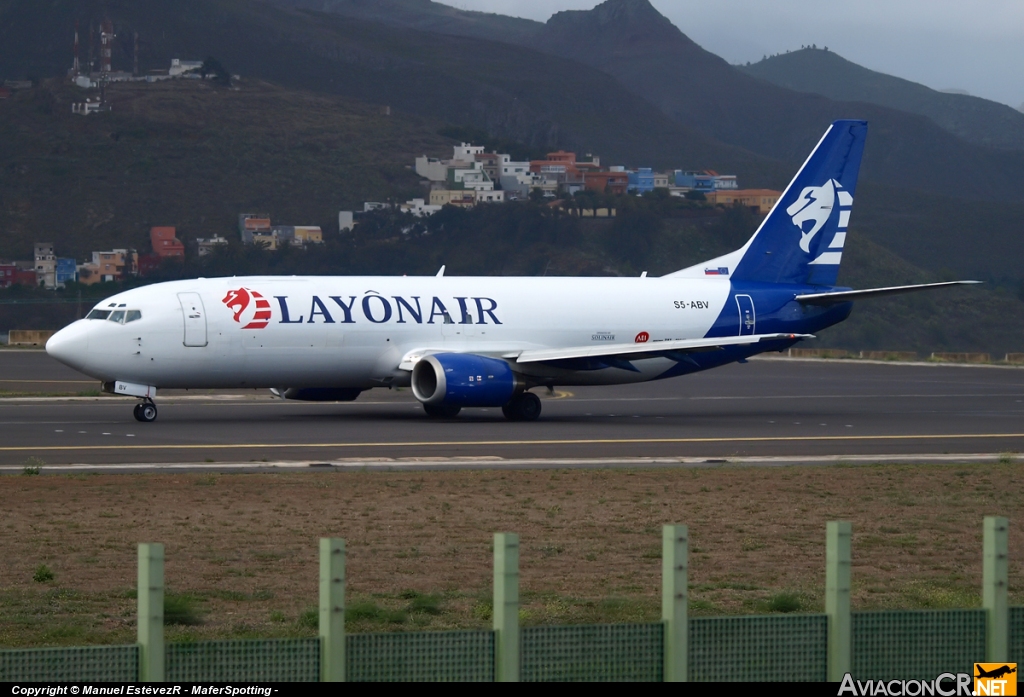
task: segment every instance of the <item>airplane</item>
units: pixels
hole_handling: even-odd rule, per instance
[[[987,671],[981,668],[979,664],[975,664],[978,674],[974,677],[979,678],[991,678],[998,679],[1002,677],[1016,672],[1016,668],[1012,668],[1008,665],[1003,665],[990,671]]]
[[[157,389],[268,388],[285,400],[350,401],[372,388],[409,386],[429,417],[453,418],[465,407],[500,407],[510,421],[536,421],[542,403],[532,389],[559,386],[624,384],[671,378],[745,360],[755,354],[783,350],[848,317],[854,301],[977,281],[956,281],[855,290],[836,286],[867,130],[865,121],[843,120],[832,123],[748,243],[732,253],[660,277],[602,278],[512,277],[448,277],[443,272],[427,277],[224,277],[159,283],[119,293],[97,304],[86,316],[56,333],[45,345],[49,356],[101,381],[106,392],[138,398],[133,416],[144,423],[157,420]]]

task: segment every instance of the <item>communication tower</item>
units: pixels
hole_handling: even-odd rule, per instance
[[[72,78],[76,77],[80,74],[79,53],[79,43],[78,22],[76,19],[74,37],[74,54],[72,72]]]
[[[110,73],[112,70],[112,47],[114,36],[113,28],[111,20],[105,19],[101,25],[100,42],[101,46],[100,65],[100,73]]]

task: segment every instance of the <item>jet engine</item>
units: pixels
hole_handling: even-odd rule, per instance
[[[440,353],[427,356],[417,362],[412,371],[411,385],[414,395],[430,411],[429,407],[442,407],[457,410],[462,407],[494,407],[507,405],[525,386],[506,361],[472,354]]]

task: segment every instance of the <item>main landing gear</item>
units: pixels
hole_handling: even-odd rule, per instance
[[[538,419],[540,415],[542,406],[538,396],[530,392],[523,392],[512,399],[509,403],[502,407],[503,414],[509,421],[534,421]]]
[[[135,419],[141,422],[148,423],[154,422],[157,418],[158,413],[156,405],[150,400],[145,401],[137,404],[134,408],[134,415]]]
[[[541,401],[537,395],[529,392],[525,392],[518,395],[502,407],[503,414],[509,421],[534,421],[538,419],[541,413]],[[423,408],[428,417],[436,419],[453,419],[462,411],[460,406],[440,404],[428,404],[424,403]]]

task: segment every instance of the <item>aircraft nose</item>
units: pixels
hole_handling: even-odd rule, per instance
[[[47,342],[45,348],[48,355],[65,364],[80,370],[86,358],[89,343],[86,328],[81,321],[68,326],[54,334]]]

